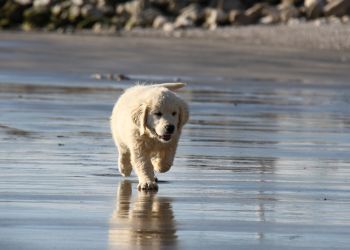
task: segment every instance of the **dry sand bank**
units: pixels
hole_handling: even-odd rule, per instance
[[[209,79],[213,78],[234,79],[250,79],[288,81],[292,81],[304,83],[347,83],[350,60],[350,34],[349,25],[329,25],[316,27],[310,23],[296,27],[281,26],[269,27],[247,27],[236,29],[223,29],[219,31],[211,32],[198,30],[181,34],[182,38],[176,38],[178,34],[168,37],[163,33],[142,30],[125,33],[120,36],[99,36],[88,34],[61,35],[53,33],[44,34],[28,33],[0,33],[0,48],[2,52],[0,66],[1,70],[28,70],[40,73],[73,73],[89,75],[96,73],[118,73],[138,75],[161,75],[171,77],[191,77],[195,76]]]

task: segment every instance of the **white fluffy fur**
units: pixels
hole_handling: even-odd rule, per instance
[[[111,127],[113,138],[118,148],[119,154],[118,165],[120,173],[124,176],[130,176],[133,167],[139,179],[138,189],[157,189],[158,187],[155,181],[154,171],[161,172],[165,172],[169,170],[173,162],[179,137],[183,126],[188,121],[188,109],[187,104],[172,91],[185,86],[183,83],[166,83],[155,85],[138,85],[127,89],[114,106],[111,118]],[[169,133],[166,127],[172,124],[175,128],[173,133]]]

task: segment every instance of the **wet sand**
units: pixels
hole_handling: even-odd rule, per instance
[[[67,36],[0,33],[0,249],[205,249],[348,249],[350,242],[350,108],[349,62],[342,60],[335,50],[302,49],[234,44],[219,40],[115,37]],[[118,174],[116,163],[117,155],[109,130],[108,120],[113,104],[124,88],[136,81],[167,81],[178,78],[188,81],[188,87],[179,93],[190,104],[191,118],[183,133],[174,165],[168,173],[159,175],[159,191],[155,193],[138,192],[136,176],[125,179]],[[90,74],[97,73],[122,73],[130,75],[132,79],[123,81],[99,80],[91,79]]]

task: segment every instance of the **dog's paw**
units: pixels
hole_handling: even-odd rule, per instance
[[[139,191],[144,190],[158,190],[158,186],[156,182],[154,181],[149,181],[145,182],[140,182],[138,185],[138,189]]]

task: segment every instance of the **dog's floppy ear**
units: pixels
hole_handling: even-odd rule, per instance
[[[174,91],[181,88],[186,86],[186,83],[174,82],[176,83],[165,83],[153,85],[153,86],[160,87],[164,87],[170,90]]]
[[[141,135],[145,134],[147,118],[147,107],[145,104],[141,104],[133,110],[131,115],[133,121],[137,126],[139,128],[140,134]]]
[[[180,110],[179,114],[178,129],[182,129],[182,128],[187,122],[189,118],[189,110],[188,105],[184,101],[180,99]]]

